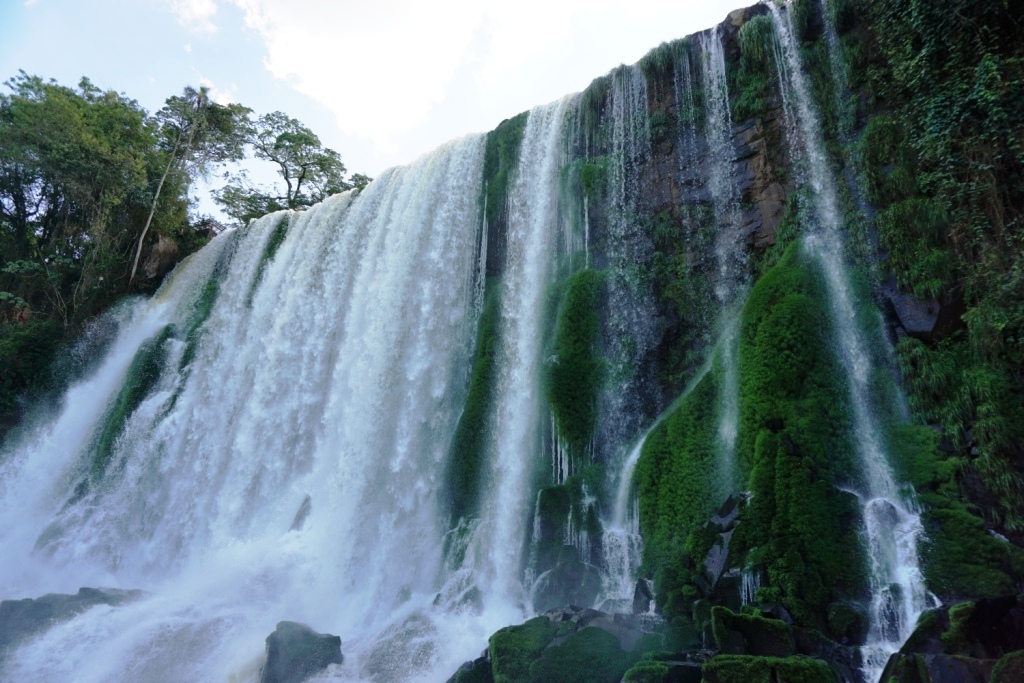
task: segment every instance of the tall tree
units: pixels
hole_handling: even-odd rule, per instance
[[[185,185],[196,177],[206,177],[212,167],[224,162],[241,160],[244,155],[244,145],[248,128],[245,124],[250,110],[238,104],[220,105],[210,99],[208,88],[202,87],[197,90],[189,86],[185,88],[181,96],[174,96],[168,99],[156,118],[160,122],[164,146],[168,151],[168,160],[153,196],[149,214],[139,237],[129,280],[129,285],[134,280],[142,250],[165,183],[169,175],[176,171],[185,175]]]

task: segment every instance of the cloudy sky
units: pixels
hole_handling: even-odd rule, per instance
[[[720,22],[732,10],[755,0],[520,0],[496,4],[466,0],[362,0],[0,0],[0,74],[5,80],[20,69],[70,85],[85,75],[99,86],[124,92],[152,111],[187,84],[209,86],[220,99],[241,102],[259,114],[279,109],[309,125],[328,147],[338,150],[349,170],[375,176],[387,167],[409,162],[447,140],[469,132],[489,130],[504,118],[585,88],[591,80],[621,63],[633,63],[660,42],[685,36]]]

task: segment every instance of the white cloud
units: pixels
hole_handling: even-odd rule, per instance
[[[217,28],[212,20],[217,10],[216,0],[168,0],[171,9],[176,15],[180,24],[197,33],[204,34],[211,34],[216,32]]]
[[[480,23],[482,12],[473,1],[452,2],[443,12],[433,3],[405,0],[387,3],[386,8],[374,3],[341,3],[326,5],[316,0],[233,0],[245,13],[247,25],[260,33],[267,47],[265,65],[274,77],[284,80],[300,92],[327,106],[335,115],[339,127],[348,133],[366,135],[384,144],[393,132],[403,130],[422,120],[429,110],[444,97],[446,86],[466,56],[466,51]]]
[[[186,53],[191,53],[192,51],[192,45],[189,43],[185,43],[187,44],[184,44],[183,48]]]
[[[24,5],[26,7],[31,7],[36,4],[38,0],[25,0]]]
[[[329,3],[318,0],[218,0],[239,7],[247,27],[257,32],[265,46],[264,66],[272,76],[329,110],[345,137],[343,150],[372,148],[367,168],[404,162],[458,134],[489,129],[506,117],[584,87],[594,78],[623,62],[633,62],[659,43],[701,30],[723,20],[738,0],[646,0],[521,0],[515,3],[482,3],[477,0],[392,0],[380,3],[345,0]]]

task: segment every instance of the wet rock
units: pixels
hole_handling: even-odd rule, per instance
[[[891,656],[881,678],[885,681],[894,680],[899,683],[986,683],[992,678],[997,661],[1013,653],[1024,649],[1024,596],[1006,596],[947,606],[922,614],[913,633],[898,653]]]
[[[919,298],[910,293],[901,291],[894,279],[891,278],[883,284],[883,294],[888,303],[886,308],[890,318],[896,325],[898,334],[903,334],[926,341],[936,341],[950,334],[964,325],[961,316],[967,311],[962,298],[946,295],[940,297]]]
[[[649,612],[651,608],[651,603],[654,599],[653,590],[648,580],[642,579],[638,579],[634,590],[632,614],[643,614]]]
[[[144,278],[148,280],[158,280],[171,270],[181,260],[178,246],[174,241],[160,234],[155,242],[150,246],[148,253],[142,264],[142,273]]]
[[[581,560],[578,552],[572,546],[565,546],[555,567],[541,575],[537,580],[533,592],[533,608],[539,612],[546,611],[565,604],[594,604],[601,590],[602,584],[600,571],[595,567]]]
[[[747,655],[777,657],[786,657],[797,654],[792,629],[788,624],[779,620],[744,614],[736,614],[726,608],[718,606],[712,609],[712,628],[716,643],[723,654]]]
[[[891,657],[881,677],[881,681],[900,683],[988,683],[996,662],[991,660],[981,660],[943,655],[915,654],[905,655],[898,653]]]
[[[340,636],[317,633],[306,625],[289,621],[283,621],[278,623],[275,631],[266,638],[267,661],[261,670],[260,683],[301,683],[311,676],[325,669],[332,664],[341,664],[343,660]]]
[[[494,679],[490,660],[485,650],[484,655],[477,659],[464,663],[446,683],[493,683]]]
[[[825,661],[831,669],[840,683],[861,683],[862,679],[861,671],[863,663],[860,648],[851,646],[838,644],[817,631],[798,627],[793,629],[794,639],[798,654],[812,657]]]
[[[145,594],[142,590],[132,590],[83,588],[73,595],[63,594],[48,594],[36,599],[6,600],[0,603],[0,658],[7,649],[21,641],[46,630],[60,622],[65,621],[98,605],[116,605],[137,599]]]

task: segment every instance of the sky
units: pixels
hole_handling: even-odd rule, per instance
[[[338,151],[349,171],[375,176],[388,167],[408,163],[446,141],[468,133],[489,131],[505,118],[579,90],[621,63],[632,64],[659,44],[721,23],[730,11],[755,0],[520,0],[498,4],[469,0],[360,0],[0,0],[0,81],[15,75],[19,69],[72,86],[84,75],[100,87],[123,92],[152,112],[187,85],[206,85],[220,102],[239,102],[259,114],[280,110],[310,126],[326,146]]]

